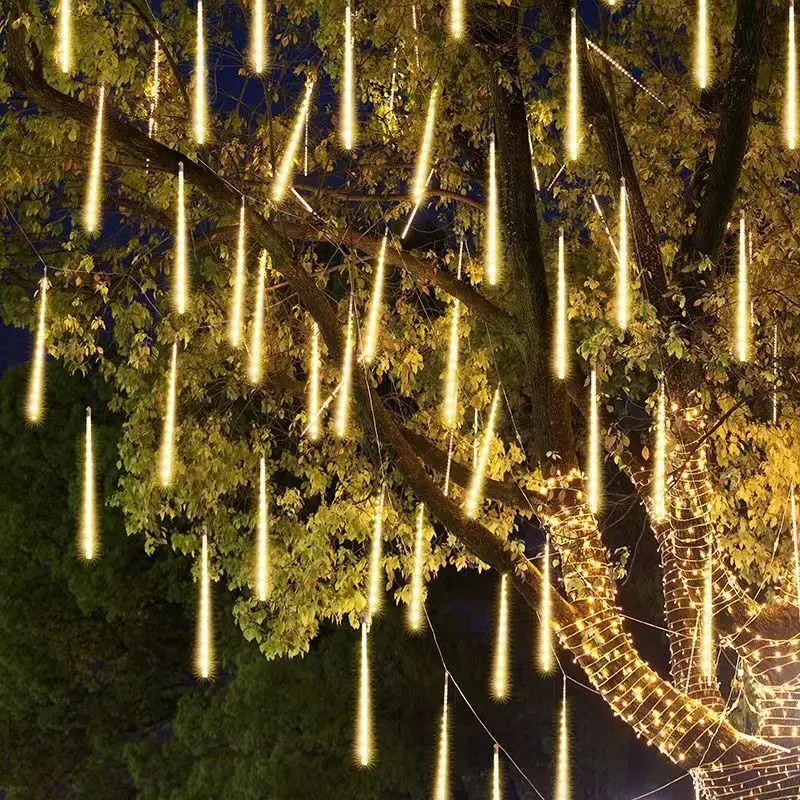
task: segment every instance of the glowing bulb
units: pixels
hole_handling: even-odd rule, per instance
[[[566,274],[564,236],[562,228],[559,234],[558,253],[557,291],[555,321],[554,350],[553,361],[557,379],[566,380],[569,371],[568,344],[569,327],[568,316],[568,291]]]
[[[176,230],[174,254],[173,279],[173,302],[178,315],[186,312],[189,288],[188,265],[188,250],[185,205],[185,190],[183,162],[179,162]]]
[[[707,0],[698,0],[697,11],[697,29],[695,43],[695,79],[699,88],[704,90],[708,87],[710,78],[709,55],[710,46],[708,28],[708,15]]]
[[[737,274],[737,356],[740,361],[745,362],[749,360],[750,354],[750,334],[751,314],[748,278],[748,263],[747,259],[744,211],[740,215],[739,262]]]
[[[434,792],[434,800],[449,800],[449,771],[449,721],[448,696],[449,674],[445,673],[444,690],[437,763]]]
[[[628,223],[627,192],[624,176],[621,180],[620,191],[618,264],[617,287],[617,319],[619,327],[624,331],[627,329],[629,312],[629,283],[630,279],[628,257]]]
[[[510,688],[509,683],[509,597],[508,574],[502,574],[499,588],[498,607],[493,668],[492,672],[491,693],[495,700],[504,700],[508,698]]]
[[[100,221],[101,188],[102,174],[102,147],[104,100],[105,90],[103,85],[100,90],[95,126],[89,173],[84,205],[84,226],[88,233],[95,233],[99,231]]]
[[[463,36],[464,32],[464,0],[451,0],[450,4],[449,25],[449,32],[451,37],[456,40],[460,40]]]
[[[320,336],[318,323],[312,321],[308,395],[308,433],[311,440],[318,440],[320,436],[320,348],[319,340]]]
[[[552,672],[554,666],[553,661],[552,624],[551,569],[550,540],[546,533],[543,556],[542,577],[542,590],[540,602],[538,648],[538,664],[541,671],[546,674]]]
[[[458,398],[459,344],[459,327],[460,301],[455,297],[451,310],[450,330],[447,367],[443,408],[443,421],[447,427],[453,429],[457,422]],[[463,238],[459,246],[458,269],[458,276],[460,279],[463,251]]]
[[[795,32],[794,0],[790,0],[788,24],[787,61],[786,88],[784,126],[785,140],[788,148],[794,150],[797,146],[797,62]]]
[[[601,494],[601,469],[600,446],[599,413],[599,400],[597,391],[596,370],[594,367],[591,373],[590,404],[590,417],[588,451],[588,495],[589,507],[593,514],[600,510]]]
[[[431,156],[436,110],[437,95],[439,90],[438,83],[434,83],[430,95],[423,137],[417,158],[412,196],[415,202],[420,203],[423,199],[427,182],[426,177],[428,175]]]
[[[203,679],[210,679],[213,674],[213,652],[211,606],[211,594],[208,543],[207,533],[202,535],[201,563],[201,572],[199,590],[199,595],[195,665],[197,676]]]
[[[704,571],[704,582],[701,627],[701,641],[700,650],[701,670],[703,677],[710,682],[714,676],[713,649],[714,625],[713,620],[713,554],[711,542],[709,542],[707,561]]]
[[[168,383],[166,411],[163,424],[162,438],[160,448],[160,484],[165,487],[171,485],[173,474],[173,456],[175,429],[176,409],[177,365],[177,341],[172,346],[171,364]]]
[[[488,420],[481,445],[476,468],[474,469],[465,503],[465,514],[470,518],[475,518],[483,498],[483,487],[491,450],[500,391],[499,386],[495,392]]]
[[[382,604],[382,533],[385,497],[385,486],[382,486],[375,512],[373,524],[372,544],[371,549],[369,569],[368,612],[370,619],[380,612]]]
[[[61,71],[66,74],[71,70],[72,56],[72,0],[60,0],[59,7],[58,23],[59,27],[58,50],[58,54]]]
[[[364,339],[364,344],[362,356],[365,363],[370,364],[376,355],[379,323],[381,314],[385,266],[385,260],[387,241],[387,236],[385,232],[381,244],[373,283],[373,287],[368,314],[367,326]]]
[[[561,711],[559,717],[558,746],[557,753],[554,800],[570,800],[571,792],[569,768],[569,747],[566,690],[566,677],[563,686]]]
[[[290,182],[293,173],[295,160],[303,134],[306,116],[308,112],[314,83],[310,80],[306,85],[305,96],[296,116],[292,133],[282,156],[280,164],[272,184],[272,200],[277,203],[281,201]]]
[[[581,135],[580,90],[579,79],[577,19],[577,12],[573,7],[571,18],[569,71],[567,109],[567,123],[566,127],[567,145],[567,158],[574,161],[578,158]]]
[[[667,517],[666,502],[666,452],[667,448],[666,427],[666,410],[665,387],[662,379],[659,389],[659,396],[656,417],[655,446],[653,473],[653,488],[652,492],[653,516],[657,522],[663,522]]]
[[[348,1],[345,13],[345,22],[343,66],[342,73],[343,84],[342,93],[342,144],[346,150],[350,150],[354,147],[355,127],[355,108],[352,25],[350,5]]]
[[[267,26],[265,4],[265,0],[254,0],[253,16],[250,33],[250,41],[253,69],[255,73],[260,74],[264,72],[266,65],[268,44],[267,43]]]
[[[229,341],[233,347],[238,348],[240,344],[242,329],[243,302],[245,275],[246,230],[245,221],[245,200],[242,196],[238,234],[237,250],[233,289],[231,299],[231,305],[229,327]]]
[[[43,275],[40,286],[38,323],[28,387],[28,393],[26,405],[26,416],[29,422],[34,423],[40,422],[42,417],[44,401],[46,346],[45,348],[46,325],[47,278]]]
[[[265,291],[266,274],[268,254],[266,250],[262,249],[259,259],[259,266],[251,342],[250,357],[248,372],[250,382],[254,384],[260,383],[263,370],[263,355],[262,350],[264,319]]]
[[[87,406],[86,415],[82,511],[80,530],[80,542],[82,555],[88,562],[96,557],[98,548],[97,535],[96,500],[96,485],[92,430],[91,408]]]
[[[258,516],[256,561],[256,578],[257,594],[259,601],[263,602],[267,600],[270,590],[269,549],[269,520],[266,489],[266,470],[265,459],[262,455],[259,464],[259,493]]]
[[[791,504],[791,514],[792,532],[794,552],[794,567],[795,583],[798,605],[800,608],[800,544],[798,540],[797,511],[796,507],[795,488],[792,483],[790,496]]]
[[[336,418],[336,435],[340,438],[344,438],[347,434],[349,414],[350,398],[352,383],[353,351],[353,326],[354,300],[351,295],[349,306],[342,366],[342,372],[337,401]]]
[[[486,269],[487,277],[489,285],[496,285],[499,278],[499,220],[498,197],[496,174],[496,150],[494,134],[490,138],[489,161],[489,177],[488,182],[486,248]]]
[[[493,759],[492,782],[492,800],[501,800],[501,781],[500,766],[499,747],[496,743],[494,746]]]
[[[159,39],[155,38],[154,45],[153,78],[151,90],[151,98],[150,113],[148,123],[148,136],[152,138],[156,130],[157,126],[155,119],[155,114],[157,109],[160,89],[159,65],[160,59],[160,46]]]
[[[203,12],[203,5],[202,0],[197,0],[196,31],[195,74],[193,118],[193,131],[196,142],[201,145],[205,143],[207,128],[207,82],[206,53]]]
[[[423,625],[423,602],[424,584],[423,580],[424,540],[424,505],[420,503],[418,509],[413,558],[410,602],[408,608],[407,624],[411,631],[417,632],[421,630]]]
[[[356,744],[355,749],[356,761],[359,766],[366,767],[373,762],[373,754],[371,696],[368,639],[369,623],[361,622],[361,640],[358,703],[356,726]]]

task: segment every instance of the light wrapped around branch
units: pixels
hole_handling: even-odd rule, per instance
[[[166,487],[171,484],[173,476],[173,457],[175,430],[176,412],[177,364],[177,342],[172,344],[171,362],[168,379],[166,408],[163,426],[159,457],[159,476],[161,485]]]
[[[464,506],[465,514],[470,518],[475,518],[483,499],[483,491],[488,464],[491,451],[491,445],[493,438],[500,393],[499,386],[495,391],[488,420],[481,445],[476,467],[473,472]]]
[[[46,315],[47,287],[48,283],[46,273],[40,282],[38,317],[37,330],[29,378],[27,398],[25,408],[27,421],[35,424],[40,422],[43,416],[45,387],[46,335]]]
[[[205,143],[207,132],[208,101],[207,96],[207,76],[206,47],[204,27],[203,4],[202,0],[197,0],[195,53],[194,76],[195,81],[193,103],[193,133],[196,142],[201,145]]]
[[[80,529],[80,549],[82,557],[89,562],[98,555],[98,533],[96,487],[91,408],[87,406],[86,411],[82,506]]]
[[[207,680],[212,679],[214,668],[213,635],[212,610],[211,605],[211,586],[208,541],[207,533],[203,533],[201,548],[201,571],[199,583],[197,631],[196,638],[195,669],[198,677]]]
[[[91,234],[99,232],[100,226],[100,214],[102,190],[103,138],[103,124],[105,89],[101,84],[98,103],[90,164],[84,204],[83,223],[87,232]]]
[[[230,343],[234,348],[238,348],[241,342],[245,275],[246,236],[245,213],[245,199],[243,195],[241,201],[235,266],[233,287],[232,291],[228,334]]]
[[[282,199],[291,182],[293,174],[295,161],[303,134],[306,119],[309,109],[311,97],[314,85],[314,81],[307,81],[304,98],[297,112],[291,135],[284,151],[272,185],[272,198],[275,203],[279,203]]]
[[[430,94],[423,136],[417,158],[412,194],[415,203],[420,204],[424,196],[432,150],[436,113],[436,106],[439,89],[438,83],[434,82]]]

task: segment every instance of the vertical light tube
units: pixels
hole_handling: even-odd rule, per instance
[[[342,366],[342,372],[337,401],[336,418],[336,435],[340,438],[344,438],[347,434],[349,418],[350,395],[352,383],[353,350],[354,298],[351,294],[349,305]]]
[[[434,800],[449,800],[450,795],[449,743],[449,716],[448,701],[449,675],[446,671],[444,684],[443,703],[441,720],[434,793]]]
[[[559,718],[557,755],[556,760],[555,792],[554,800],[570,800],[571,794],[571,786],[569,764],[570,753],[568,733],[567,701],[566,696],[566,676],[563,684],[561,708]]]
[[[708,87],[710,80],[709,55],[710,46],[708,26],[708,13],[707,0],[697,0],[697,26],[695,42],[695,79],[698,86],[701,90]]]
[[[86,231],[91,234],[99,232],[100,224],[100,217],[102,173],[103,122],[105,87],[101,85],[96,117],[94,136],[92,148],[89,173],[85,196],[83,220]]]
[[[168,382],[166,411],[164,419],[159,458],[160,466],[159,472],[160,482],[163,487],[171,485],[173,474],[173,456],[176,414],[177,363],[177,341],[172,346],[171,363]]]
[[[373,737],[371,699],[371,683],[369,661],[368,634],[370,626],[368,622],[361,622],[361,638],[358,701],[358,706],[356,720],[356,740],[355,753],[357,766],[368,767],[373,761]]]
[[[410,630],[414,632],[422,631],[423,624],[424,584],[423,580],[424,542],[424,505],[420,502],[418,509],[413,556],[411,587],[411,595],[408,608],[407,623]]]
[[[739,262],[737,274],[737,356],[740,361],[745,362],[749,361],[750,355],[750,335],[751,313],[749,291],[748,263],[746,247],[745,222],[744,212],[742,211],[740,216],[739,257]]]
[[[392,68],[389,104],[389,112],[393,114],[396,91],[397,48],[395,45]]]
[[[72,65],[72,0],[60,0],[59,6],[58,23],[58,56],[60,68],[63,73],[68,73]]]
[[[597,387],[596,368],[593,367],[591,373],[590,396],[590,416],[588,450],[588,501],[591,512],[595,514],[599,512],[601,503],[601,472],[599,414],[599,401]]]
[[[207,534],[203,532],[201,551],[201,573],[199,585],[197,634],[195,662],[196,673],[199,678],[207,680],[212,678],[213,672],[213,653],[211,603],[211,595],[208,540]]]
[[[552,600],[550,538],[546,532],[543,555],[542,576],[542,590],[540,600],[538,641],[538,665],[541,672],[545,674],[551,673],[554,667],[552,632]]]
[[[502,795],[501,790],[500,758],[499,755],[499,745],[495,742],[493,752],[492,788],[491,800],[501,800]]]
[[[790,493],[792,534],[794,554],[794,571],[796,595],[798,607],[800,609],[800,543],[798,539],[797,513],[795,491],[795,485],[792,483]]]
[[[627,191],[624,176],[620,184],[619,232],[617,291],[617,319],[619,327],[624,331],[628,328],[630,297],[629,285],[630,279],[628,236],[628,224]]]
[[[355,104],[352,25],[350,2],[346,5],[344,31],[344,47],[342,77],[343,82],[341,115],[342,119],[342,128],[341,135],[343,147],[348,151],[353,148],[355,135]]]
[[[419,204],[424,199],[425,189],[427,182],[426,178],[428,174],[431,155],[436,112],[436,105],[439,88],[438,83],[434,82],[430,93],[426,119],[423,137],[417,158],[412,196],[415,202]]]
[[[707,560],[704,570],[704,581],[701,626],[700,658],[702,676],[708,681],[712,681],[714,674],[713,651],[714,634],[713,585],[713,552],[712,543],[709,539],[708,547]]]
[[[173,285],[173,303],[178,314],[184,314],[187,308],[189,287],[188,266],[188,249],[185,202],[184,163],[180,161],[178,172],[178,185],[176,231],[174,250]]]
[[[496,174],[496,149],[494,133],[490,137],[489,157],[486,238],[486,272],[489,285],[495,286],[499,279],[499,219],[498,194]]]
[[[249,365],[248,373],[250,382],[254,384],[260,383],[263,371],[263,339],[264,317],[266,272],[268,253],[263,248],[260,254],[254,312]]]
[[[449,32],[451,37],[456,40],[462,39],[464,32],[464,0],[450,0],[449,27]]]
[[[557,288],[555,322],[554,349],[553,359],[556,377],[560,380],[566,380],[569,371],[568,342],[569,331],[568,312],[568,291],[566,275],[564,235],[562,227],[559,232],[558,251]]]
[[[230,343],[234,348],[238,348],[241,342],[245,275],[246,234],[245,219],[245,200],[242,196],[237,241],[237,248],[233,288],[232,292],[228,335]]]
[[[483,488],[491,450],[500,391],[499,386],[495,392],[480,451],[477,465],[473,472],[464,508],[466,516],[475,519],[483,498]]]
[[[154,41],[153,77],[152,81],[150,113],[148,123],[148,136],[152,138],[156,130],[157,126],[155,116],[158,104],[160,89],[159,64],[160,60],[160,43],[158,37]]]
[[[790,0],[788,22],[787,63],[784,120],[784,134],[787,147],[791,150],[797,149],[797,60],[796,48],[794,0]]]
[[[382,485],[381,490],[375,510],[369,567],[368,608],[369,619],[372,620],[381,610],[383,597],[382,592],[382,577],[383,573],[382,560],[382,536],[385,495],[385,485]]]
[[[509,672],[509,586],[508,575],[504,573],[500,577],[498,601],[498,610],[495,635],[495,647],[492,673],[491,692],[494,699],[500,701],[507,699],[510,691]]]
[[[47,290],[46,270],[40,283],[38,322],[28,386],[28,391],[26,405],[26,417],[30,423],[39,423],[42,419],[44,404],[46,347],[46,312]]]
[[[308,391],[308,421],[307,425],[309,438],[314,441],[320,438],[320,345],[319,340],[320,336],[319,327],[316,321],[312,321]]]
[[[653,518],[658,522],[664,522],[667,516],[666,495],[666,452],[667,448],[666,427],[666,403],[664,379],[662,378],[659,388],[659,393],[655,423],[655,446],[653,470],[653,486],[652,490]]]
[[[451,314],[449,338],[448,357],[443,408],[443,419],[445,426],[452,430],[457,424],[458,399],[459,345],[460,337],[459,328],[460,302],[458,298],[454,298],[451,310]],[[460,279],[463,253],[463,237],[459,245],[458,268],[457,274]]]
[[[303,133],[306,117],[309,111],[311,95],[314,85],[314,81],[309,81],[306,86],[305,96],[296,116],[292,133],[282,156],[278,170],[275,175],[272,186],[272,198],[275,203],[280,203],[290,183],[294,168],[294,163]]]
[[[80,540],[81,554],[85,560],[90,561],[96,557],[98,549],[97,534],[96,499],[96,484],[93,443],[91,407],[86,407],[86,416],[82,509],[80,532]]]
[[[269,596],[270,588],[269,549],[269,518],[266,487],[266,472],[265,457],[261,456],[259,463],[258,523],[257,532],[256,571],[256,581],[257,595],[260,602],[265,602]]]
[[[573,161],[578,158],[581,135],[580,89],[579,78],[577,19],[577,10],[573,7],[571,15],[570,48],[567,108],[567,123],[566,127],[567,141],[567,159]]]
[[[203,0],[197,0],[196,31],[195,74],[193,120],[193,131],[196,142],[201,145],[205,143],[207,131],[207,75],[206,52],[203,11]]]
[[[373,360],[377,352],[378,329],[381,316],[387,241],[387,233],[384,234],[381,244],[373,282],[373,287],[368,314],[367,325],[364,338],[363,359],[365,363],[370,364]]]
[[[253,11],[250,34],[250,42],[253,71],[257,74],[263,73],[266,67],[268,45],[267,42],[267,26],[265,4],[265,0],[254,0]]]

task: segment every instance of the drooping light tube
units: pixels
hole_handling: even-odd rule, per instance
[[[464,32],[464,0],[450,0],[449,21],[449,32],[451,37],[456,40],[460,40],[463,36]]]
[[[791,150],[797,149],[797,60],[795,30],[794,0],[790,0],[789,5],[787,53],[787,64],[784,119],[784,134],[787,147]]]
[[[28,421],[35,424],[40,422],[43,416],[45,387],[46,333],[47,278],[45,273],[40,282],[38,324],[29,379],[26,407],[26,417]]]
[[[168,382],[166,411],[165,413],[159,457],[159,476],[161,485],[165,487],[171,485],[173,474],[173,458],[176,412],[177,364],[177,341],[172,346],[171,363]]]
[[[253,326],[251,340],[250,359],[248,371],[249,379],[252,384],[260,383],[263,371],[263,340],[266,274],[268,254],[263,248],[260,254],[253,321]]]
[[[487,202],[486,238],[486,272],[489,285],[495,286],[499,279],[499,209],[496,170],[496,149],[494,133],[490,138],[489,159],[488,193]]]
[[[451,311],[448,354],[443,411],[443,420],[446,427],[453,429],[457,421],[458,399],[459,344],[460,337],[459,328],[460,304],[459,298],[454,298]],[[458,268],[457,275],[460,279],[463,253],[463,237],[459,245]]]
[[[407,623],[410,630],[414,632],[422,631],[423,624],[424,584],[423,578],[424,558],[424,505],[420,503],[418,509],[413,556],[411,587],[411,595],[408,607]]]
[[[701,625],[700,658],[702,675],[708,681],[712,681],[714,674],[713,652],[714,636],[713,583],[713,549],[711,541],[709,541],[706,562],[703,569],[704,579]]]
[[[368,604],[368,613],[370,620],[380,612],[383,600],[381,579],[383,572],[382,560],[383,520],[385,501],[385,485],[383,485],[376,505],[374,517],[369,569]]]
[[[509,672],[509,583],[508,574],[504,573],[500,577],[500,581],[498,601],[498,610],[495,635],[495,645],[491,687],[491,693],[494,699],[502,701],[508,698],[510,689]]]
[[[258,523],[257,532],[256,567],[256,581],[257,595],[260,602],[266,602],[270,591],[269,542],[269,517],[266,488],[266,472],[265,457],[261,456],[259,464]]]
[[[207,534],[203,533],[201,551],[201,572],[199,584],[198,611],[195,663],[196,672],[198,677],[205,680],[211,679],[213,675],[214,662],[212,630],[211,588],[208,544]]]
[[[569,333],[568,310],[568,291],[566,275],[564,235],[562,228],[559,234],[558,250],[557,293],[556,300],[553,362],[556,376],[560,380],[566,380],[569,370],[568,343]]]
[[[352,23],[350,3],[348,2],[345,10],[344,37],[344,47],[342,77],[343,82],[341,115],[342,119],[342,128],[341,135],[343,147],[348,151],[353,148],[355,136],[355,100],[353,54],[353,42]]]
[[[483,498],[483,488],[491,450],[491,446],[494,435],[494,430],[500,393],[499,386],[495,392],[478,459],[478,463],[473,473],[464,506],[465,514],[472,519],[476,517]]]
[[[237,241],[237,247],[233,288],[232,292],[228,335],[230,343],[234,348],[238,348],[241,342],[245,275],[246,231],[245,222],[245,200],[242,196]]]
[[[263,73],[265,69],[268,55],[267,25],[265,4],[265,0],[254,0],[253,13],[250,34],[250,41],[251,55],[253,71],[257,74]]]
[[[541,672],[545,674],[552,672],[554,666],[552,632],[552,601],[550,541],[549,534],[546,533],[543,553],[542,576],[542,590],[540,598],[538,644],[538,665]]]
[[[431,88],[423,137],[417,158],[412,195],[415,202],[420,204],[424,197],[431,157],[436,113],[436,106],[439,87],[436,81]]]
[[[625,331],[628,325],[630,298],[630,291],[629,287],[630,279],[628,236],[628,224],[627,191],[624,176],[622,177],[620,186],[619,231],[617,290],[617,321],[621,330]]]
[[[708,11],[707,0],[697,0],[697,25],[695,43],[695,80],[700,90],[705,89],[709,86],[710,78],[709,54],[710,48],[708,21]]]
[[[373,284],[363,348],[362,356],[365,363],[370,364],[376,355],[377,349],[378,331],[382,307],[387,239],[387,233],[384,233],[380,248]]]
[[[665,386],[662,378],[659,388],[659,394],[655,424],[655,446],[653,470],[653,486],[652,490],[653,518],[658,522],[663,522],[667,517],[666,494],[666,452],[667,448],[666,425],[666,405]]]
[[[351,294],[349,306],[342,365],[342,371],[336,410],[336,435],[340,438],[344,438],[347,434],[350,409],[350,397],[352,385],[354,338],[353,328],[354,324],[354,299]]]
[[[570,757],[566,691],[566,679],[565,677],[562,692],[562,702],[559,716],[558,737],[558,742],[556,762],[555,791],[555,800],[570,800],[571,794],[571,786],[569,764]]]
[[[93,442],[91,407],[86,407],[86,417],[82,509],[80,531],[80,545],[82,557],[87,561],[91,561],[96,557],[98,550],[98,533],[96,499],[96,485]]]
[[[320,370],[320,334],[319,327],[316,321],[312,321],[308,386],[308,410],[307,415],[308,419],[307,426],[309,438],[313,441],[319,439],[321,433],[320,428]]]
[[[309,110],[310,101],[314,83],[313,81],[309,81],[306,86],[305,96],[296,116],[292,133],[283,154],[272,185],[272,198],[275,203],[280,203],[291,181],[294,169],[294,163],[304,131],[306,116]]]
[[[58,23],[58,56],[60,68],[63,73],[69,73],[72,63],[72,0],[60,0],[59,6]]]
[[[449,739],[449,713],[448,702],[449,674],[445,672],[442,714],[441,719],[434,793],[434,800],[449,800],[450,794]]]
[[[207,74],[206,49],[202,0],[197,0],[196,30],[195,63],[194,67],[195,77],[193,104],[193,132],[196,143],[205,144],[207,131]]]
[[[600,444],[599,415],[599,400],[597,388],[596,368],[593,367],[591,372],[590,395],[590,416],[588,450],[588,501],[590,510],[595,514],[599,512],[601,503],[601,467]]]
[[[796,506],[795,487],[792,483],[790,496],[791,506],[791,514],[792,532],[794,555],[794,571],[796,595],[798,608],[800,608],[800,544],[798,538],[797,510]]]
[[[372,717],[371,684],[369,660],[368,633],[371,625],[367,622],[361,622],[361,640],[357,713],[356,720],[356,736],[355,749],[356,763],[362,767],[368,767],[373,761],[374,750]]]
[[[102,180],[103,146],[103,122],[105,87],[101,85],[96,117],[94,136],[84,206],[83,222],[87,232],[93,234],[98,232],[100,227],[100,216]]]
[[[749,284],[749,268],[747,255],[744,212],[742,211],[740,216],[739,257],[737,276],[737,332],[736,349],[738,359],[743,362],[749,361],[750,355],[750,337],[751,315]]]
[[[178,172],[178,185],[176,231],[174,248],[173,285],[173,303],[178,314],[184,314],[187,308],[189,288],[188,263],[188,249],[185,202],[184,162],[180,162]]]
[[[580,89],[579,80],[578,41],[577,26],[577,11],[573,7],[571,17],[569,72],[567,106],[567,120],[566,131],[567,145],[566,149],[568,160],[575,161],[578,157],[581,138]]]

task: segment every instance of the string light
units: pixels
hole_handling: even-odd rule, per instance
[[[99,231],[100,221],[101,188],[102,174],[103,119],[105,88],[101,85],[97,110],[89,173],[84,205],[84,227],[88,233],[93,234]]]
[[[450,329],[443,413],[444,424],[452,430],[456,425],[458,404],[459,339],[459,329],[460,301],[455,297],[451,309]],[[457,277],[461,279],[461,273],[463,253],[463,237],[459,245]]]
[[[379,323],[381,312],[384,281],[385,261],[388,234],[385,231],[381,244],[373,283],[373,287],[368,314],[367,326],[364,338],[364,344],[362,354],[363,361],[369,365],[376,355]]]
[[[541,672],[547,674],[553,671],[554,666],[552,632],[552,601],[550,541],[549,536],[546,532],[545,536],[542,571],[542,589],[540,597],[539,629],[538,644],[538,665]]]
[[[306,86],[304,99],[297,113],[292,133],[282,156],[280,164],[272,184],[272,198],[275,203],[279,203],[282,199],[291,180],[295,160],[303,132],[306,115],[308,114],[312,90],[314,85],[314,81],[309,81]]]
[[[355,127],[355,102],[353,56],[353,40],[350,3],[348,1],[345,13],[345,22],[343,67],[342,74],[343,78],[342,101],[342,143],[345,149],[349,151],[354,147]]]
[[[579,71],[577,37],[577,11],[573,7],[571,15],[569,73],[567,107],[567,159],[573,161],[578,158],[581,135],[580,93],[579,78]]]
[[[498,386],[495,392],[478,459],[478,463],[473,472],[464,508],[466,516],[470,518],[475,518],[483,498],[483,488],[490,455],[494,431],[497,409],[499,402],[500,390]]]
[[[492,696],[496,700],[504,700],[508,698],[510,688],[509,677],[509,596],[508,575],[504,573],[500,577],[494,658],[492,674],[491,689]]]
[[[40,281],[38,324],[29,379],[26,407],[26,419],[33,424],[41,422],[43,411],[45,386],[46,334],[47,270]]]
[[[590,511],[595,514],[599,512],[601,501],[601,465],[599,419],[599,401],[597,389],[597,383],[596,368],[592,367],[590,382],[590,417],[588,451],[588,497]]]
[[[556,771],[554,800],[570,800],[571,792],[569,766],[569,748],[566,685],[566,675],[563,683],[561,708],[559,718],[558,745],[556,763]]]
[[[160,43],[157,37],[154,42],[153,76],[151,90],[151,98],[150,113],[148,123],[148,136],[152,138],[157,128],[157,124],[155,118],[155,114],[157,109],[160,90],[159,63],[160,61]]]
[[[196,31],[195,75],[193,119],[193,131],[196,142],[201,145],[205,143],[207,130],[207,79],[205,38],[202,0],[197,0]]]
[[[249,379],[252,384],[257,384],[261,381],[263,369],[263,349],[262,344],[263,340],[265,293],[265,289],[268,253],[263,248],[260,252],[252,334],[249,367]]]
[[[253,15],[250,34],[253,69],[255,73],[260,74],[264,72],[266,65],[268,45],[267,42],[267,24],[266,17],[265,0],[254,0]]]
[[[709,539],[707,561],[704,570],[703,602],[702,609],[700,655],[702,675],[707,681],[711,681],[714,675],[713,652],[714,631],[713,614],[713,553],[712,544]]]
[[[230,343],[235,349],[240,345],[242,330],[243,302],[245,274],[246,233],[245,218],[245,198],[242,196],[237,243],[237,248],[233,290],[231,298],[231,304],[229,328],[228,334]]]
[[[93,444],[91,407],[86,407],[86,419],[84,457],[83,494],[81,522],[80,527],[80,545],[83,558],[90,562],[96,557],[98,548],[97,535],[96,496],[96,483]]]
[[[381,490],[375,510],[373,525],[372,541],[369,568],[368,607],[368,614],[371,621],[381,610],[383,597],[382,590],[382,535],[385,495],[385,486],[382,485]]]
[[[413,556],[411,587],[411,596],[408,608],[407,623],[410,630],[414,632],[422,631],[423,620],[424,584],[423,580],[424,540],[424,505],[420,502],[418,509]]]
[[[207,533],[203,533],[201,551],[201,571],[199,591],[197,639],[196,646],[195,667],[198,677],[206,680],[211,679],[213,672],[213,654],[210,575],[208,541]]]
[[[784,130],[786,145],[791,151],[797,147],[797,62],[795,30],[794,0],[790,0],[789,6],[787,56],[786,92],[784,122]]]
[[[553,359],[556,376],[559,380],[566,380],[569,371],[568,344],[569,327],[568,316],[568,292],[566,275],[564,235],[562,227],[559,232],[558,251],[557,284],[557,291],[555,321],[554,352]]]
[[[619,240],[617,286],[617,319],[619,327],[624,331],[627,329],[629,312],[629,275],[628,252],[628,223],[627,192],[625,178],[622,177],[620,187],[619,230],[618,236]]]
[[[438,83],[434,82],[430,94],[423,137],[417,158],[412,196],[415,202],[420,203],[424,197],[426,183],[426,176],[429,171],[429,164],[431,156],[436,110],[437,95],[439,90]]]
[[[710,79],[709,56],[710,45],[708,29],[708,15],[707,0],[698,0],[697,11],[697,27],[695,43],[695,77],[698,87],[702,90],[708,87]]]
[[[257,595],[260,602],[265,602],[269,596],[270,590],[269,546],[269,519],[266,488],[266,470],[265,457],[261,456],[259,462],[258,526],[257,531],[256,574]]]
[[[800,609],[800,544],[798,540],[797,511],[796,506],[795,487],[792,483],[790,491],[791,517],[793,545],[794,553],[794,569],[795,585],[798,607]]]
[[[336,416],[336,435],[340,438],[344,438],[347,433],[349,417],[350,396],[352,383],[353,348],[353,331],[354,299],[351,294],[349,305],[344,350],[343,355],[341,379],[337,401]]]
[[[374,751],[372,715],[371,684],[369,657],[368,636],[370,625],[366,620],[361,622],[361,637],[358,703],[356,723],[356,744],[355,749],[356,763],[362,767],[368,767],[373,763]]]
[[[389,109],[390,115],[394,110],[394,106],[396,91],[396,80],[397,58],[397,46],[395,46],[393,57],[391,80],[389,104]]]
[[[663,379],[659,387],[659,393],[656,420],[652,499],[653,503],[653,517],[656,522],[664,522],[667,516],[666,503],[666,451],[667,447],[666,428],[666,406],[665,387]]]
[[[463,36],[464,32],[464,0],[450,0],[449,27],[449,32],[451,37],[456,40],[460,40]]]
[[[318,440],[321,434],[320,427],[320,345],[319,341],[320,337],[319,327],[316,321],[312,321],[308,394],[308,432],[310,440]]]
[[[72,62],[72,0],[60,0],[59,7],[58,24],[59,28],[58,51],[59,64],[62,72],[67,73],[70,71]]]
[[[182,315],[186,312],[189,288],[187,228],[186,223],[184,169],[182,160],[178,166],[178,188],[176,229],[174,259],[174,278],[173,295],[174,305],[177,313]]]
[[[414,42],[415,60],[416,68],[420,69],[419,46],[417,15],[416,4],[412,2],[412,25],[414,33]]]
[[[750,334],[751,314],[749,292],[748,262],[746,248],[745,221],[744,211],[740,214],[739,237],[739,262],[737,276],[737,356],[740,361],[745,362],[749,360],[750,354]]]
[[[493,133],[490,138],[487,210],[486,272],[489,285],[496,285],[499,278],[499,219],[498,196],[496,173],[496,159],[495,138]]]
[[[160,463],[159,475],[161,485],[165,487],[171,485],[173,474],[173,456],[175,429],[176,406],[177,370],[177,341],[172,346],[171,363],[168,382],[166,411],[165,413],[159,459]]]
[[[449,675],[446,671],[445,675],[442,714],[441,719],[434,793],[434,800],[449,800],[450,793],[449,742],[449,718],[448,699]]]
[[[493,752],[492,788],[492,800],[501,800],[501,779],[500,768],[499,745],[495,742]]]

